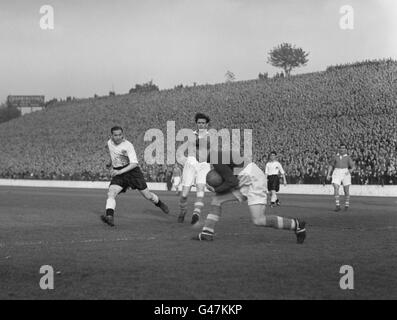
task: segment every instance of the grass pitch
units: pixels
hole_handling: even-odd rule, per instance
[[[234,299],[238,300],[277,299],[397,299],[397,198],[351,197],[351,209],[347,212],[334,213],[333,196],[281,195],[282,207],[266,209],[279,215],[304,219],[307,223],[308,236],[304,245],[297,245],[295,236],[292,232],[256,227],[251,222],[246,204],[229,204],[225,206],[213,242],[197,242],[189,239],[200,230],[192,229],[189,214],[184,224],[177,224],[178,197],[172,192],[158,193],[172,211],[167,216],[136,192],[130,191],[118,198],[115,219],[116,227],[112,228],[102,223],[99,218],[104,210],[106,191],[101,190],[0,187],[0,299],[179,299]],[[38,284],[42,276],[39,272],[41,265],[51,265],[54,269],[54,290],[42,290]],[[354,271],[354,290],[341,290],[339,284],[341,276],[339,272],[342,265],[351,265]],[[208,213],[210,197],[206,195],[204,214]],[[194,196],[192,192],[189,202],[192,210]]]

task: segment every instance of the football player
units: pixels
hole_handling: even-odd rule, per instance
[[[276,160],[277,153],[273,150],[270,154],[270,161],[266,163],[265,172],[268,181],[267,183],[268,189],[271,195],[271,207],[274,207],[276,205],[280,206],[281,204],[277,196],[277,192],[279,192],[280,186],[279,175],[280,173],[285,187],[287,184],[285,173],[282,166],[279,161]]]
[[[340,185],[343,184],[343,186],[345,197],[345,211],[348,210],[350,203],[350,197],[349,188],[351,184],[351,173],[354,169],[354,163],[350,156],[347,154],[347,150],[346,145],[342,143],[339,147],[339,151],[335,157],[332,160],[330,164],[327,176],[327,180],[330,180],[332,172],[332,182],[334,189],[334,194],[336,205],[335,211],[337,212],[341,210],[339,198],[339,193]]]
[[[208,116],[202,113],[197,113],[195,116],[195,121],[197,129],[194,133],[196,138],[195,145],[195,155],[188,155],[188,156],[184,164],[182,176],[182,191],[179,204],[180,208],[180,213],[178,217],[178,222],[183,223],[187,212],[188,196],[192,186],[196,185],[196,199],[194,204],[194,208],[191,221],[191,224],[196,224],[199,220],[201,211],[204,205],[204,196],[206,184],[206,176],[210,169],[210,165],[207,161],[207,150],[209,138],[208,128],[210,120]],[[200,155],[202,155],[204,150],[205,155],[205,159],[200,159]]]
[[[265,214],[265,209],[267,201],[267,180],[265,174],[255,163],[251,162],[244,166],[243,170],[236,176],[234,170],[238,166],[233,161],[232,152],[225,162],[222,152],[218,152],[218,158],[215,163],[209,159],[212,164],[214,170],[219,173],[223,180],[222,184],[215,188],[207,186],[209,190],[215,192],[212,198],[210,212],[207,217],[201,232],[197,235],[193,237],[194,240],[207,241],[213,240],[215,227],[220,218],[223,204],[228,202],[247,201],[252,221],[256,226],[269,227],[277,229],[290,230],[294,232],[297,239],[297,243],[302,244],[306,237],[306,233],[305,222],[297,219],[286,218],[270,214]]]
[[[110,172],[112,177],[108,191],[106,205],[106,214],[101,216],[102,221],[110,226],[114,226],[114,215],[116,204],[116,198],[118,194],[125,192],[129,188],[138,190],[142,195],[145,198],[161,209],[164,213],[168,214],[169,210],[165,203],[162,202],[157,195],[149,191],[142,172],[139,166],[136,154],[132,143],[125,139],[123,133],[123,129],[119,126],[111,127],[111,137],[107,143],[110,155],[110,162],[107,167],[111,168]]]

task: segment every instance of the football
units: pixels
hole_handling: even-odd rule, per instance
[[[211,170],[207,173],[206,178],[206,183],[210,186],[214,188],[215,188],[219,186],[223,183],[223,179],[219,174],[219,173],[214,170]]]

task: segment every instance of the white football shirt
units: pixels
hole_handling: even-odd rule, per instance
[[[265,169],[265,174],[268,175],[278,175],[279,173],[279,172],[284,175],[285,173],[281,165],[278,161],[271,161],[267,163]]]
[[[124,139],[120,144],[116,145],[112,140],[113,139],[109,139],[107,143],[108,146],[113,168],[117,168],[125,166],[131,163],[138,163],[138,162],[135,150],[132,144],[132,143],[127,140]]]

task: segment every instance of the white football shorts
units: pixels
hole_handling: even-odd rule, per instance
[[[193,157],[188,157],[186,161],[183,169],[182,178],[182,186],[189,187],[200,184],[206,184],[206,176],[210,169],[210,164],[206,162],[199,162]]]
[[[351,177],[350,173],[348,169],[345,169],[335,168],[332,175],[332,184],[336,184],[339,185],[343,184],[343,186],[346,186],[351,185]]]
[[[252,162],[247,165],[239,174],[238,177],[239,181],[243,183],[241,187],[232,191],[233,195],[241,202],[247,200],[248,206],[252,205],[261,204],[267,204],[267,180],[265,174],[256,164]]]

